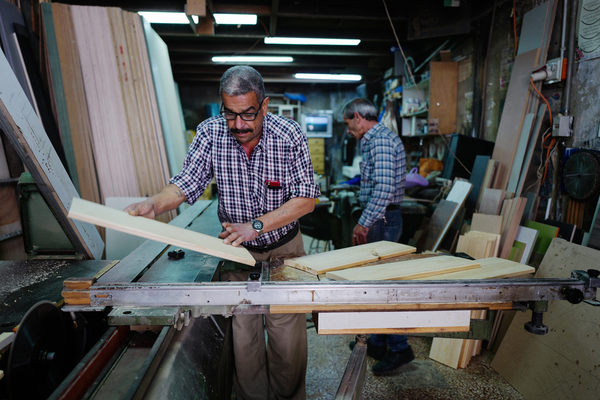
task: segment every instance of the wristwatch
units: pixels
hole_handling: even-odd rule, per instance
[[[263,222],[257,219],[253,220],[252,219],[251,224],[253,229],[258,232],[258,235],[260,235],[264,233],[263,226]]]

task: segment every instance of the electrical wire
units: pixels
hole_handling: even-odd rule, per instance
[[[514,38],[515,46],[514,53],[515,57],[517,56],[518,40],[517,35],[516,16],[516,0],[513,0],[513,18],[514,34]]]
[[[534,83],[532,77],[530,77],[530,81],[531,85],[536,92],[545,103],[546,103],[549,116],[550,123],[550,127],[554,126],[553,125],[553,121],[552,114],[549,103],[546,99],[537,88]],[[542,154],[544,147],[548,149],[546,156],[548,160],[551,150],[556,144],[556,138],[552,138],[549,146],[545,147],[544,144],[547,139],[550,135],[549,133],[543,136],[542,145]],[[542,183],[546,180],[547,168],[548,163],[546,161],[545,165]]]
[[[416,90],[418,95],[422,102],[425,106],[426,111],[429,113],[429,108],[415,81],[414,77],[406,56],[403,51],[389,12],[386,2],[386,0],[382,0],[387,16],[399,49],[401,53],[404,60],[404,65],[410,76],[410,78]],[[452,150],[447,140],[443,134],[439,134],[448,150],[452,154],[454,158],[470,175],[471,171],[465,166]],[[439,133],[439,127],[436,123],[436,127]]]

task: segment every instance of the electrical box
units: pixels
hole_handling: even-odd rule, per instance
[[[572,136],[572,132],[573,116],[558,116],[553,119],[552,136],[555,137],[568,137]]]

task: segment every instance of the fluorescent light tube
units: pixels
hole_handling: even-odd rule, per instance
[[[276,63],[293,62],[293,58],[288,56],[216,56],[212,57],[212,61],[216,63],[226,63],[224,62],[233,63]]]
[[[297,73],[293,76],[297,79],[317,80],[321,80],[352,81],[359,81],[363,78],[361,75],[353,74],[324,74],[302,73]]]
[[[234,14],[218,13],[213,14],[216,24],[243,25],[257,25],[257,14]]]
[[[148,22],[153,23],[159,23],[182,24],[189,24],[189,21],[185,13],[171,12],[159,12],[141,11],[137,13],[144,17]],[[192,20],[197,24],[199,20],[197,15],[192,15]]]
[[[279,37],[264,37],[264,44],[281,44],[304,45],[342,45],[355,46],[359,44],[361,40],[359,39],[338,39],[316,38],[301,38]]]

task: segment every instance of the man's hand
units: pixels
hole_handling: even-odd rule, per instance
[[[129,213],[129,215],[147,217],[145,218],[153,219],[156,217],[156,213],[154,209],[154,204],[150,198],[142,202],[132,204],[123,210]]]
[[[362,226],[363,225],[357,224],[354,228],[353,230],[352,245],[356,245],[365,244],[367,243],[367,235],[370,229]]]
[[[258,232],[252,228],[251,223],[236,224],[232,223],[225,222],[221,224],[225,230],[219,234],[219,237],[223,239],[225,244],[230,244],[235,247],[236,247],[242,244],[242,242],[254,240],[258,236]]]

